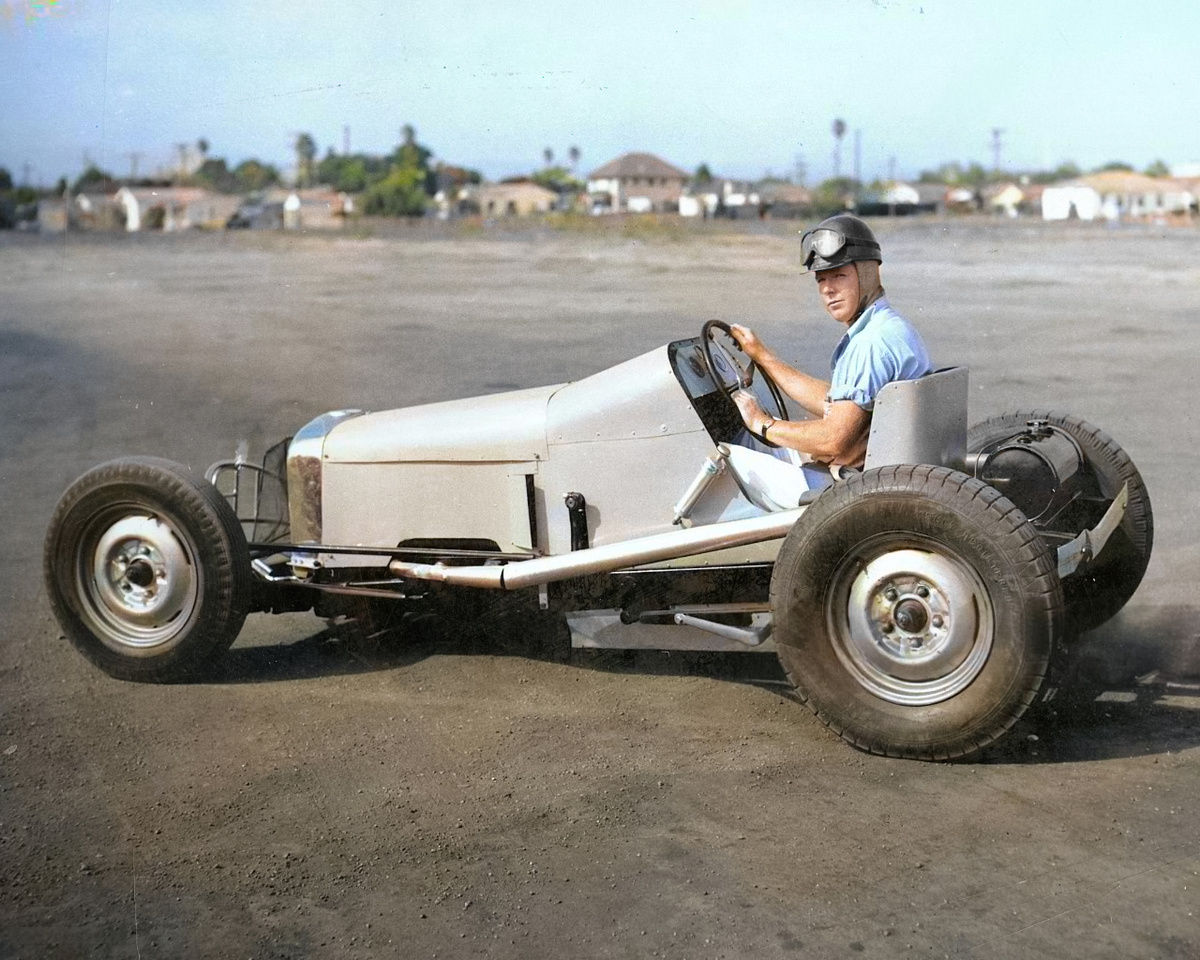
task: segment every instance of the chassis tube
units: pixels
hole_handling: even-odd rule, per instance
[[[776,539],[785,537],[806,508],[801,507],[747,519],[706,525],[575,551],[567,554],[514,562],[502,565],[448,566],[442,563],[424,564],[393,560],[388,569],[398,577],[435,581],[458,585],[508,590],[525,588],[576,577],[610,572],[627,567]]]

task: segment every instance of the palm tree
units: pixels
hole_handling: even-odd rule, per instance
[[[297,155],[297,186],[309,186],[311,181],[312,166],[317,150],[316,143],[312,136],[307,133],[300,133],[296,138],[294,147]]]
[[[581,156],[580,149],[576,146],[572,145],[569,150],[569,158],[572,175],[575,171]]]
[[[543,151],[544,165],[548,167],[552,166],[554,158],[554,153],[551,147],[546,147]]]

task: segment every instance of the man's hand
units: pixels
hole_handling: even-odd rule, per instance
[[[761,436],[761,425],[765,423],[770,419],[753,394],[744,390],[738,390],[732,395],[745,424],[750,431],[757,436]]]
[[[730,329],[732,337],[751,360],[760,365],[764,357],[769,356],[769,351],[755,333],[750,328],[737,324],[731,324]]]

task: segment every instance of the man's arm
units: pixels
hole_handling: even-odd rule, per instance
[[[763,437],[763,426],[767,424],[767,437],[772,443],[808,454],[820,462],[853,466],[861,465],[865,457],[870,425],[871,414],[849,400],[823,403],[823,415],[820,419],[801,421],[776,420],[772,424],[755,398],[746,391],[739,391],[734,397],[744,421],[753,434]]]
[[[825,400],[830,387],[830,383],[797,370],[780,359],[766,347],[753,331],[746,327],[735,324],[730,327],[734,338],[750,358],[789,396],[812,415],[823,416]]]

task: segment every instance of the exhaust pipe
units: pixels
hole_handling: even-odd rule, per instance
[[[783,538],[806,509],[802,507],[753,518],[705,525],[571,552],[567,554],[513,562],[503,565],[448,566],[442,563],[424,564],[393,560],[388,569],[400,578],[437,581],[457,585],[507,590],[527,588],[586,575],[607,573],[623,568]]]

